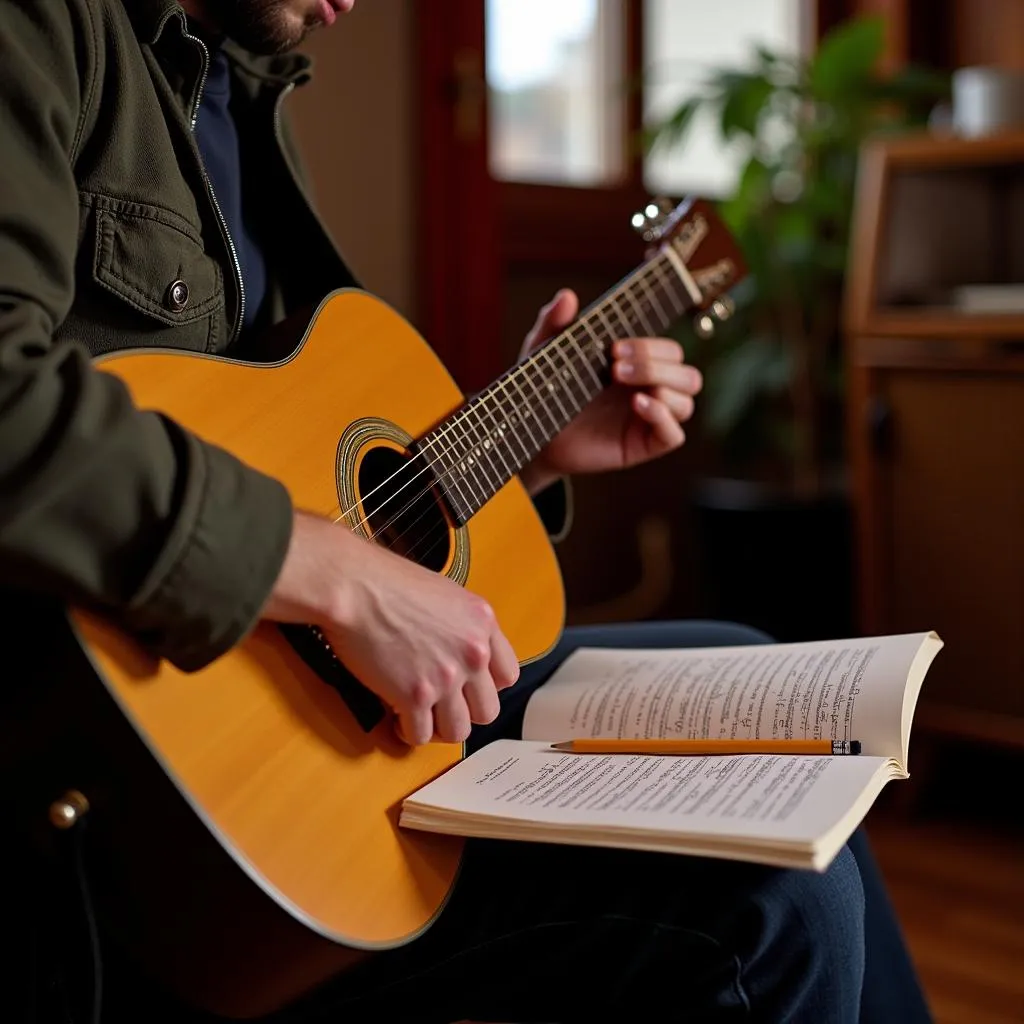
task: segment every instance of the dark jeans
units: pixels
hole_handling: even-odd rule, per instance
[[[491,1022],[648,1021],[807,1021],[819,1024],[861,1021],[913,1024],[930,1018],[881,880],[863,834],[859,831],[824,874],[693,857],[509,842],[470,840],[460,881],[441,919],[416,943],[376,957],[274,1020],[274,1024],[353,1024],[385,1021],[447,1024],[466,1019]],[[659,623],[569,630],[553,654],[524,670],[519,684],[504,693],[500,720],[474,733],[474,747],[500,736],[519,736],[526,700],[575,646],[715,646],[764,642],[764,635],[736,625],[697,623]],[[171,1020],[149,999],[114,994],[111,1021]]]
[[[865,836],[859,831],[825,873],[784,870],[704,858],[535,844],[471,840],[455,895],[437,924],[413,945],[372,959],[363,973],[349,976],[281,1018],[290,1022],[423,1021],[441,1024],[464,1019],[494,1022],[642,1021],[655,1020],[703,1021],[918,1022],[930,1017]],[[575,646],[707,646],[749,644],[768,640],[760,632],[724,623],[666,623],[569,629],[553,654],[525,669],[518,684],[504,695],[501,718],[474,733],[473,747],[502,736],[519,736],[526,700]]]

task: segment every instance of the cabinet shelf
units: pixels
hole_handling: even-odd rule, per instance
[[[978,313],[935,302],[983,285],[969,297],[991,298],[983,286],[1002,285],[1001,297],[1014,296],[1024,283],[1024,132],[983,139],[966,140],[922,134],[874,141],[862,150],[844,315],[847,373],[848,447],[854,484],[859,624],[864,635],[936,629],[947,643],[922,692],[917,731],[1024,747],[1024,433],[1024,313]]]

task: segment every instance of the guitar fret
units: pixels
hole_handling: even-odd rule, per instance
[[[522,421],[516,410],[516,404],[505,385],[505,379],[498,381],[496,396],[503,420],[502,427],[507,437],[506,442],[512,455],[512,440],[517,445],[521,453],[521,457],[515,456],[516,466],[523,466],[531,457],[531,453],[524,442],[523,437],[517,426],[517,420]]]
[[[516,379],[516,372],[507,375],[502,386],[502,393],[511,403],[511,407],[506,414],[506,418],[512,425],[515,438],[518,442],[525,458],[520,465],[524,466],[544,447],[544,443],[538,441],[537,436],[530,428],[524,413],[534,418],[535,424],[542,427],[543,437],[543,426],[538,418],[537,411],[530,403]],[[517,423],[525,430],[527,439],[534,447],[531,452],[523,442],[522,434],[515,429]],[[511,384],[519,395],[518,400],[510,393],[506,383]]]
[[[671,250],[667,247],[662,253],[651,265],[654,273],[662,291],[668,296],[676,310],[675,317],[682,316],[694,302],[685,287],[681,287],[682,282],[677,273],[674,263],[670,257]]]
[[[450,423],[432,436],[434,440],[424,439],[429,442],[424,446],[424,453],[431,468],[440,463],[443,472],[434,471],[434,476],[443,493],[448,500],[454,514],[466,521],[472,513],[473,506],[471,501],[467,498],[460,485],[455,462],[455,454],[446,435],[450,433]],[[451,486],[446,486],[446,479],[451,482]]]
[[[641,287],[650,297],[651,306],[653,311],[661,321],[658,330],[663,330],[671,321],[657,301],[657,298],[646,279],[646,273],[639,275],[638,281]]]
[[[547,378],[546,387],[555,399],[564,414],[566,423],[570,422],[573,416],[562,402],[558,392],[563,379],[561,371],[555,366],[549,353],[550,346],[545,346],[538,354],[540,358],[545,359],[553,373]],[[569,387],[562,388],[567,398],[572,402],[576,412],[580,412],[583,406],[574,398]]]
[[[478,419],[467,411],[462,420],[467,437],[472,433],[471,441],[473,446],[470,458],[475,458],[477,466],[481,466],[487,486],[481,493],[485,495],[494,488],[494,467],[489,454],[484,446],[484,438],[480,436]],[[484,496],[484,501],[488,500]]]
[[[675,316],[680,316],[684,313],[686,308],[671,286],[671,282],[667,275],[667,269],[666,265],[667,261],[660,256],[657,260],[653,261],[652,266],[653,271],[658,282],[662,285],[662,289],[669,298],[672,304],[675,308]]]
[[[522,367],[518,367],[508,378],[518,393],[522,403],[520,407],[532,416],[536,424],[541,429],[541,437],[545,439],[545,431],[543,426],[540,422],[537,410],[520,385],[519,376],[523,376],[525,382],[529,384],[534,393],[534,399],[540,398],[532,380],[522,373]],[[546,439],[538,441],[536,436],[525,421],[524,417],[520,413],[519,418],[528,432],[531,440],[535,447],[534,452],[527,452],[527,461],[540,451],[546,442]]]
[[[638,322],[643,329],[643,333],[649,336],[653,336],[657,333],[653,327],[647,322],[643,315],[643,310],[633,293],[631,285],[624,290],[624,294],[626,298],[636,311]]]
[[[480,479],[477,473],[474,457],[472,453],[473,446],[465,431],[464,416],[453,419],[452,424],[455,442],[462,450],[456,454],[458,459],[456,466],[461,476],[462,481],[466,484],[471,493],[471,503],[478,501],[481,494],[486,493],[487,487],[480,487]]]
[[[659,334],[695,303],[685,277],[679,270],[680,254],[665,250],[628,276],[567,329],[502,376],[431,436],[438,451],[435,473],[445,489],[456,516],[465,521],[529,462],[610,383],[611,347],[617,339]]]
[[[607,339],[609,343],[613,342],[616,338],[610,322],[605,316],[602,306],[598,306],[595,313],[600,321],[603,328],[607,334]],[[604,354],[604,345],[599,340],[599,353],[603,366],[607,366],[608,362]]]
[[[511,442],[513,436],[525,455],[525,449],[521,440],[509,424],[508,412],[501,400],[504,390],[495,387],[488,392],[482,403],[494,426],[492,437],[502,459],[510,468],[509,479],[523,463],[513,450]],[[491,402],[498,411],[497,417],[492,409]],[[504,456],[507,452],[508,459]]]
[[[635,332],[630,322],[623,313],[621,306],[614,298],[610,300],[610,306],[615,313],[619,320],[620,328],[620,332],[619,337],[626,337]]]
[[[544,373],[537,359],[533,357],[521,364],[521,372],[525,382],[531,388],[533,405],[531,407],[543,441],[541,447],[563,428],[567,421],[564,416],[564,410],[561,415],[559,410],[553,409],[547,393]],[[540,418],[541,411],[547,419],[546,423]]]
[[[597,388],[595,394],[601,390],[603,385],[591,362],[587,357],[586,352],[575,337],[570,331],[569,340],[574,348],[580,355],[584,365],[592,377]],[[584,329],[593,339],[596,343],[598,352],[603,360],[603,355],[600,351],[601,347],[601,343],[596,334],[590,327],[585,318],[583,324]],[[582,379],[580,380],[581,388],[583,385]]]
[[[477,402],[473,409],[482,409],[490,419],[495,429],[491,431],[485,426],[486,433],[483,443],[484,447],[491,453],[496,453],[504,465],[503,474],[507,474],[506,479],[510,478],[515,472],[507,461],[503,452],[503,440],[500,435],[496,439],[493,434],[497,431],[498,423],[490,409],[488,396],[486,392]],[[500,479],[502,473],[498,473]]]
[[[586,406],[602,388],[594,372],[591,361],[587,355],[587,346],[570,333],[563,336],[559,341],[558,352],[564,364],[563,377],[567,369],[569,376],[565,378],[582,401],[582,406]],[[595,389],[592,380],[597,384]]]

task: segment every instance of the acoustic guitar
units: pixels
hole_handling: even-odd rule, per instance
[[[440,915],[459,871],[461,840],[398,828],[400,801],[463,757],[462,745],[435,743],[411,750],[396,741],[381,702],[346,671],[315,628],[261,624],[244,642],[203,670],[189,675],[149,656],[137,643],[94,615],[72,609],[68,644],[54,645],[49,695],[38,709],[49,738],[21,774],[31,778],[37,829],[50,850],[78,830],[93,905],[106,930],[153,975],[192,1004],[235,1018],[263,1014],[293,1001],[367,955],[409,943]],[[125,381],[139,406],[158,410],[287,485],[295,503],[473,589],[490,602],[521,663],[540,658],[555,645],[565,620],[562,582],[550,539],[516,473],[609,384],[610,344],[616,337],[658,335],[686,314],[706,333],[731,310],[726,291],[746,273],[735,244],[709,205],[693,200],[675,208],[653,203],[640,226],[649,244],[645,261],[558,335],[468,401],[417,332],[383,302],[359,290],[342,290],[326,298],[287,358],[267,365],[163,351],[137,351],[101,358],[97,366]],[[65,670],[73,655],[90,676]]]

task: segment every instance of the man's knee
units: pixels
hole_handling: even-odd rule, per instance
[[[760,917],[760,939],[749,982],[770,1000],[780,997],[790,1008],[832,1005],[845,1011],[834,1020],[856,1020],[864,971],[864,892],[857,863],[848,847],[844,847],[825,873],[797,870],[775,873],[756,899]]]

